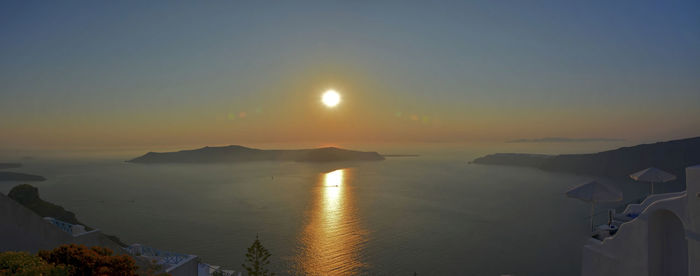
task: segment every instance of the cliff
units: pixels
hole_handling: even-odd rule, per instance
[[[525,154],[499,154],[489,155],[475,159],[473,162],[479,164],[491,164],[535,167],[544,170],[601,176],[616,179],[627,179],[629,174],[650,167],[655,167],[676,175],[683,184],[685,180],[685,167],[700,164],[700,137],[645,144],[596,153],[586,154],[567,154],[552,156]]]
[[[87,230],[93,229],[77,220],[75,214],[58,205],[45,201],[39,197],[38,188],[32,186],[28,184],[22,184],[12,188],[8,195],[8,197],[12,199],[41,217],[52,217],[59,220],[73,224],[79,224],[85,226]],[[105,237],[118,244],[123,247],[128,246],[115,236],[104,234]]]
[[[66,210],[62,207],[43,200],[39,196],[38,189],[28,184],[24,184],[13,187],[7,196],[16,201],[37,214],[42,217],[51,217],[73,224],[79,224],[84,225],[77,220],[75,214]]]

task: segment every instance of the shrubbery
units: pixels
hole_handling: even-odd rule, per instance
[[[131,257],[127,255],[112,256],[112,250],[104,247],[93,247],[89,248],[83,245],[69,244],[71,245],[64,245],[49,251],[42,250],[37,255],[50,264],[61,265],[65,265],[68,269],[71,275],[122,275],[127,276],[136,275],[137,267]]]
[[[131,256],[125,255],[121,255],[113,256],[113,250],[102,247],[93,247],[89,248],[83,245],[70,244],[60,246],[52,250],[42,250],[36,256],[26,252],[4,252],[0,253],[0,275],[33,275],[55,276],[78,275],[108,275],[131,276],[136,275],[137,266]]]
[[[36,275],[59,276],[69,275],[69,271],[64,265],[55,265],[47,263],[46,261],[39,257],[26,252],[15,252],[9,251],[0,253],[0,275],[13,275],[32,276]]]

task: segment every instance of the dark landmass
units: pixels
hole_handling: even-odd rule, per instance
[[[686,139],[646,144],[589,154],[566,154],[553,156],[525,154],[497,154],[489,155],[475,159],[472,163],[535,167],[543,170],[600,176],[616,179],[628,179],[630,174],[649,167],[655,167],[676,175],[681,183],[685,183],[685,167],[700,164],[700,137]]]
[[[38,188],[35,187],[28,184],[23,184],[13,187],[7,196],[43,217],[51,217],[73,224],[78,224],[85,225],[78,221],[74,213],[67,211],[62,207],[43,200],[39,197]]]
[[[385,160],[382,156],[376,152],[365,152],[348,150],[331,147],[315,149],[285,150],[264,150],[232,145],[233,146],[215,147],[206,147],[199,149],[160,153],[150,152],[140,157],[127,161],[135,163],[223,163],[240,162],[263,161],[284,161],[307,162],[324,162],[347,161],[374,161]]]
[[[13,172],[0,171],[0,181],[42,181],[46,180],[44,177],[37,175]],[[5,169],[18,168],[22,167],[22,163],[0,163],[0,170]]]
[[[42,181],[47,180],[43,177],[38,175],[27,174],[23,173],[10,172],[0,171],[0,181]]]
[[[14,168],[18,168],[22,166],[22,164],[18,163],[0,163],[0,169],[7,169]]]
[[[7,196],[16,201],[37,214],[42,217],[50,217],[73,224],[79,224],[85,226],[86,230],[91,230],[93,229],[77,220],[75,214],[58,205],[42,200],[39,196],[38,188],[32,186],[28,184],[22,184],[12,188]],[[121,241],[118,237],[111,235],[104,235],[125,248],[127,245]]]

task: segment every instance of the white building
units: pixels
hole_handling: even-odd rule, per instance
[[[686,168],[686,191],[676,193],[658,194],[647,197],[642,203],[629,205],[622,215],[631,218],[628,222],[622,223],[615,234],[602,240],[591,238],[583,248],[582,265],[582,276],[622,275],[700,275],[700,165]]]
[[[213,275],[230,276],[241,276],[240,272],[236,272],[232,270],[226,270],[222,269],[218,266],[214,266],[201,262],[199,258],[195,255],[184,254],[162,250],[138,244],[133,244],[124,249],[135,258],[144,259],[161,267],[164,272],[174,276],[209,276]]]

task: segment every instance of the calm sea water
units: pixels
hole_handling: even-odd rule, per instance
[[[45,175],[49,181],[35,183],[44,199],[61,205],[77,214],[79,220],[106,233],[115,234],[128,243],[139,243],[166,250],[198,255],[206,262],[240,271],[246,250],[257,234],[272,254],[272,269],[280,274],[330,275],[334,274],[419,275],[578,275],[580,270],[581,247],[586,240],[589,204],[564,197],[565,190],[592,178],[583,176],[551,173],[525,168],[467,164],[467,158],[450,158],[426,155],[419,157],[389,158],[382,162],[325,164],[285,163],[263,163],[196,165],[149,165],[125,163],[118,160],[81,160],[27,161],[21,171]],[[15,183],[0,182],[0,191],[6,194]]]

